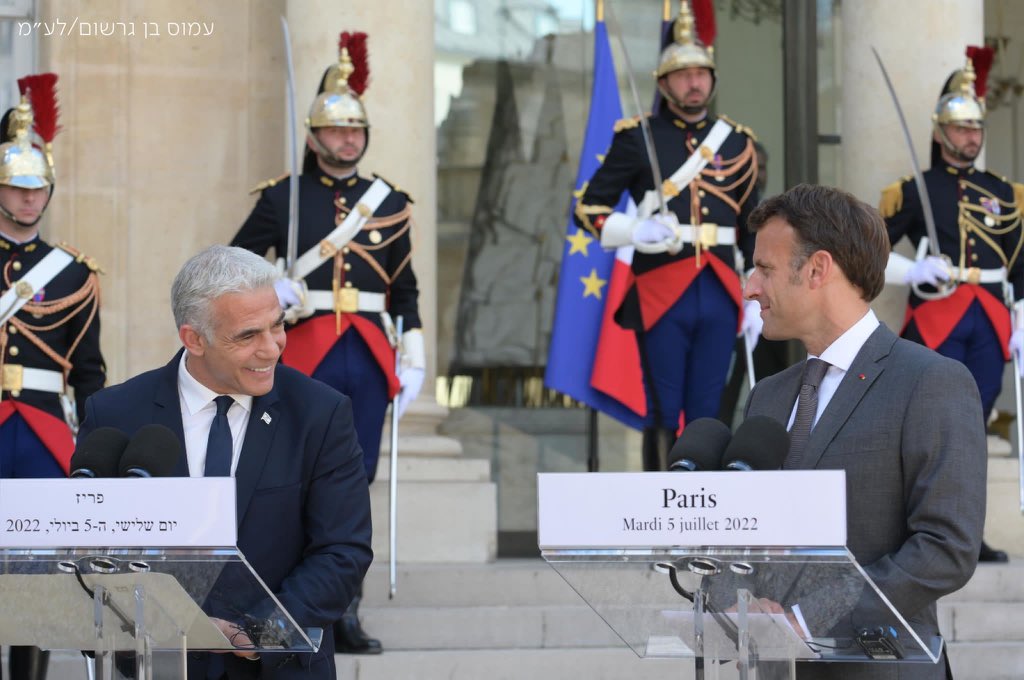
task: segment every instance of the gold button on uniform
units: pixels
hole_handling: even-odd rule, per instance
[[[12,324],[13,325],[9,325],[8,330],[9,334],[14,335],[18,333],[17,327]]]
[[[344,287],[349,288],[353,287],[352,286],[352,283],[349,281],[347,281],[344,283]]]
[[[22,267],[21,263],[18,261],[14,261],[12,264],[12,269],[15,271],[19,271],[23,268]]]
[[[698,196],[701,197],[705,197],[706,193],[703,189],[699,190],[698,191]]]
[[[702,207],[701,210],[701,214],[704,215],[708,215],[709,213],[709,209],[706,207]]]
[[[342,253],[347,255],[348,254],[350,253],[350,248],[346,246],[342,248]]]
[[[9,350],[9,354],[12,356],[17,356],[19,353],[19,348],[16,346],[11,346]]]
[[[346,271],[350,271],[352,267],[351,264],[346,262],[345,264],[344,262],[343,269]]]
[[[969,238],[968,241],[969,245],[974,246],[976,242],[977,241],[973,238]]]
[[[972,253],[971,255],[971,259],[972,261],[976,261],[978,260],[978,256],[976,253]]]

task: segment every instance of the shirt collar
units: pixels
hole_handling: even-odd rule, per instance
[[[190,415],[194,415],[199,411],[211,404],[216,397],[220,395],[199,382],[187,369],[186,362],[188,351],[182,353],[178,371],[178,382],[179,390],[182,400]],[[251,410],[253,397],[249,395],[237,394],[229,394],[248,414]]]
[[[848,371],[858,353],[870,336],[880,324],[874,312],[869,308],[866,314],[856,323],[845,332],[823,351],[819,358],[844,371]]]

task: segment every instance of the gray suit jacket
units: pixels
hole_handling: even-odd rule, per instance
[[[842,469],[846,471],[848,548],[888,599],[920,633],[937,633],[936,600],[964,586],[976,568],[984,524],[987,471],[987,443],[977,385],[964,365],[897,336],[882,324],[867,340],[812,431],[800,465],[806,469]],[[946,677],[943,661],[936,665],[798,663],[798,677],[851,680],[886,678],[940,679]],[[745,415],[767,415],[786,425],[799,391],[802,364],[759,382],[748,399]]]

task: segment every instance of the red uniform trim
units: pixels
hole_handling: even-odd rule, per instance
[[[942,299],[923,302],[915,308],[908,307],[905,317],[904,328],[913,320],[924,343],[933,350],[938,348],[947,338],[963,317],[972,302],[977,299],[994,328],[1001,345],[1005,361],[1010,359],[1008,345],[1011,332],[1011,321],[1009,311],[1004,303],[980,286],[962,284],[949,296]]]
[[[640,303],[642,321],[644,330],[649,330],[682,296],[703,268],[709,264],[736,304],[738,309],[742,308],[742,295],[739,277],[733,269],[712,253],[704,252],[701,256],[700,268],[696,266],[696,258],[692,257],[676,261],[636,276],[636,285]],[[738,330],[740,321],[738,316]]]
[[[50,414],[29,405],[12,400],[6,400],[0,403],[0,426],[15,412],[19,414],[61,467],[65,475],[69,474],[71,457],[74,451],[74,441],[69,426],[63,421]]]
[[[366,343],[387,380],[390,399],[398,392],[400,385],[394,371],[395,353],[383,331],[376,324],[356,314],[341,314],[340,334],[337,329],[335,315],[322,315],[304,322],[287,331],[287,342],[282,358],[285,363],[310,377],[340,337],[352,327]]]

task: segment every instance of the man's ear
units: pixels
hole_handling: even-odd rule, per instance
[[[205,353],[206,341],[202,334],[189,324],[184,324],[179,329],[179,337],[183,345],[192,356],[201,356]]]
[[[818,250],[808,258],[807,269],[808,282],[812,288],[817,288],[822,286],[830,277],[836,266],[834,261],[830,253],[824,250]]]

